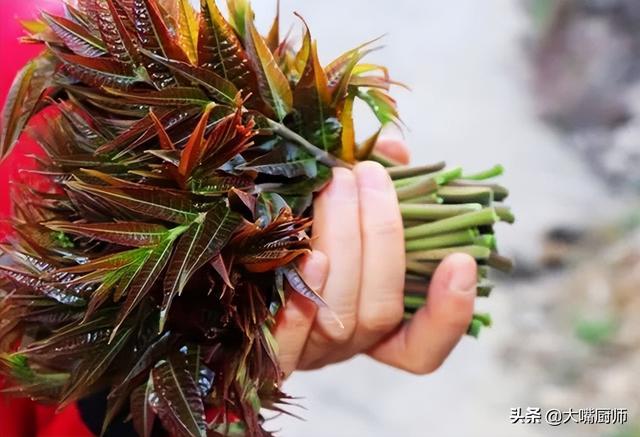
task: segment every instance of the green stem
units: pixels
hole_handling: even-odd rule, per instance
[[[437,194],[444,199],[445,203],[480,203],[484,205],[489,205],[494,201],[493,192],[490,188],[484,187],[472,187],[450,186],[440,187]]]
[[[477,238],[478,232],[467,228],[467,230],[420,239],[408,241],[405,246],[405,250],[408,254],[410,252],[423,251],[454,246],[472,245]]]
[[[493,193],[493,197],[495,201],[501,201],[508,197],[509,193],[508,189],[503,186],[496,184],[477,183],[473,182],[466,182],[461,180],[457,180],[451,182],[450,186],[455,187],[464,187],[483,188],[490,189]]]
[[[437,184],[441,186],[450,183],[455,180],[459,178],[462,174],[462,168],[456,167],[449,170],[444,171],[431,175],[427,175],[413,176],[401,179],[394,180],[394,184],[396,188],[399,188],[416,183],[419,181],[426,179],[431,179],[435,180]]]
[[[444,162],[441,162],[436,164],[419,166],[411,167],[413,166],[400,166],[388,168],[388,172],[390,176],[393,180],[405,179],[406,178],[424,175],[440,171],[444,169],[446,165]]]
[[[455,216],[470,212],[482,210],[482,205],[476,203],[468,204],[450,205],[414,204],[400,203],[400,209],[403,219],[408,220],[423,220],[425,221],[438,220]]]
[[[469,175],[464,175],[461,179],[474,180],[484,180],[500,176],[504,173],[504,167],[499,164],[485,171]]]
[[[487,260],[491,254],[491,250],[482,246],[469,245],[471,246],[464,246],[449,248],[437,249],[407,253],[407,259],[411,261],[438,261],[443,259],[450,255],[457,253],[465,253],[471,256],[477,260]]]
[[[412,308],[419,308],[423,306],[426,302],[426,296],[405,296],[404,299],[404,303],[405,307]]]
[[[369,160],[377,162],[381,164],[385,167],[389,168],[402,166],[402,163],[401,163],[390,158],[382,155],[374,151],[374,152],[370,154],[369,159]]]
[[[337,158],[328,152],[323,150],[309,142],[303,137],[288,128],[282,124],[271,120],[267,120],[270,128],[276,135],[294,142],[303,147],[303,148],[320,162],[330,167],[337,167],[352,168],[352,165]]]
[[[408,260],[406,262],[406,269],[408,272],[420,275],[424,277],[430,277],[434,273],[438,266],[438,263],[428,263],[416,261]]]
[[[436,194],[438,193],[432,193],[432,194],[410,198],[402,201],[402,203],[411,204],[431,204],[429,205],[438,204],[443,204],[443,199]]]
[[[475,227],[495,224],[500,219],[493,208],[485,208],[485,209],[464,214],[434,222],[405,229],[405,240],[412,240],[436,235],[465,229]]]
[[[420,180],[415,183],[396,189],[396,193],[399,201],[401,201],[417,197],[422,196],[428,195],[435,192],[439,188],[437,183],[433,178],[426,179]]]
[[[489,249],[496,250],[497,244],[497,240],[495,236],[496,235],[488,234],[483,234],[485,235],[480,235],[475,238],[473,242],[473,244],[489,248]]]
[[[504,206],[495,206],[495,208],[496,212],[502,221],[512,224],[515,222],[515,217],[511,210],[508,207]]]

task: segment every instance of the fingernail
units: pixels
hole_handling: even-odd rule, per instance
[[[362,188],[378,191],[387,191],[391,185],[391,180],[385,169],[379,163],[373,162],[364,162],[357,165],[356,170],[359,185]]]

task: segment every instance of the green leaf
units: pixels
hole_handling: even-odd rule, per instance
[[[155,245],[162,241],[167,236],[167,230],[164,226],[160,225],[137,222],[92,223],[94,224],[73,223],[59,222],[49,222],[45,224],[48,228],[67,233],[83,236],[124,246],[141,247]]]
[[[128,317],[148,293],[157,281],[168,262],[170,258],[174,242],[180,232],[174,232],[160,244],[149,252],[148,256],[137,271],[127,287],[127,297],[118,315],[112,335],[112,338]],[[184,228],[179,231],[184,232]]]
[[[97,196],[115,205],[120,206],[148,217],[175,223],[187,223],[193,221],[197,216],[193,201],[188,197],[180,195],[158,188],[139,188],[111,187],[92,185],[79,181],[68,181],[67,186],[73,190]]]
[[[177,437],[206,437],[206,425],[203,402],[196,382],[188,370],[183,366],[175,365],[172,361],[162,360],[152,371],[154,391],[158,396],[158,406],[156,410],[160,419],[167,430]]]
[[[57,36],[63,41],[67,48],[76,54],[82,56],[93,58],[101,56],[106,53],[106,49],[101,40],[92,35],[89,31],[76,23],[63,17],[57,17],[42,11],[42,17]]]
[[[208,212],[200,215],[184,234],[178,243],[166,273],[164,283],[164,298],[161,311],[160,330],[163,330],[174,297],[181,294],[185,286],[194,273],[220,253],[221,249],[225,246],[242,220],[239,215],[231,211],[224,203],[220,203]]]
[[[45,91],[50,85],[52,80],[55,66],[49,57],[43,55],[34,59],[18,72],[11,86],[5,102],[2,114],[2,132],[0,138],[0,159],[4,158],[13,148],[26,124],[36,107],[37,103]]]
[[[388,123],[399,123],[399,116],[395,100],[390,97],[389,95],[382,91],[377,89],[372,89],[366,92],[358,92],[358,97],[367,103],[380,122],[380,123],[384,125]]]
[[[230,15],[230,21],[238,35],[242,38],[246,38],[246,21],[253,21],[253,14],[248,0],[227,0],[227,5]],[[249,20],[246,20],[248,16]]]
[[[252,20],[247,20],[247,30],[246,45],[248,54],[254,68],[257,73],[259,90],[262,97],[271,107],[279,119],[282,120],[291,112],[293,105],[293,95],[288,80],[278,65],[272,53],[263,38],[258,32]]]
[[[4,354],[0,355],[0,373],[9,377],[11,381],[19,385],[15,387],[4,387],[0,392],[3,395],[14,395],[22,397],[27,396],[36,401],[51,401],[59,398],[61,392],[68,380],[70,375],[67,373],[44,373],[32,368],[29,364],[26,356],[18,353],[13,354]]]

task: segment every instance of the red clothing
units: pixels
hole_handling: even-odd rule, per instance
[[[73,404],[56,415],[54,407],[42,406],[25,399],[1,399],[0,404],[0,436],[5,437],[94,437],[82,421],[77,406]]]
[[[76,405],[72,405],[60,413],[55,415],[55,407],[42,406],[25,399],[6,399],[0,395],[0,437],[92,437],[93,435],[82,422]],[[43,49],[39,46],[18,44],[17,38],[23,34],[18,19],[33,19],[40,7],[55,11],[60,9],[61,2],[47,1],[28,1],[0,0],[0,56],[4,65],[0,71],[0,102],[4,102],[9,89],[15,75],[30,59]],[[9,190],[9,180],[17,177],[19,169],[32,165],[30,161],[24,158],[24,154],[33,153],[38,149],[34,143],[23,136],[18,153],[2,162],[0,166],[0,217],[5,217],[10,213]]]

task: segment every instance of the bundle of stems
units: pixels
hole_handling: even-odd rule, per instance
[[[406,256],[405,315],[408,318],[427,302],[425,292],[438,265],[446,257],[454,253],[465,253],[473,257],[478,263],[478,278],[477,289],[478,297],[488,297],[494,285],[488,279],[490,267],[507,273],[512,267],[511,260],[498,254],[494,226],[499,222],[513,223],[515,219],[509,208],[501,203],[508,195],[507,189],[488,180],[503,174],[503,167],[499,165],[478,174],[465,174],[459,166],[447,170],[445,163],[412,167],[395,165],[387,159],[375,157],[387,167],[396,188],[404,225]],[[477,337],[481,329],[492,325],[489,314],[475,314],[468,330],[468,334]]]
[[[489,279],[490,267],[508,274],[514,266],[510,259],[499,254],[493,226],[500,222],[515,223],[515,216],[503,202],[509,195],[508,189],[491,181],[504,173],[504,167],[498,164],[488,170],[466,175],[461,167],[448,168],[445,162],[415,166],[403,165],[370,149],[363,157],[381,163],[386,168],[394,183],[403,220],[406,252],[405,318],[411,318],[414,313],[425,304],[428,297],[425,293],[429,286],[431,278],[441,261],[449,255],[456,253],[465,253],[473,257],[478,264],[477,297],[489,297],[494,285]],[[323,164],[332,167],[352,168],[352,165],[322,150],[283,125],[270,120],[269,125],[273,133],[295,143]],[[492,323],[490,315],[486,313],[475,313],[467,333],[474,337],[478,336],[483,327],[490,327]]]

